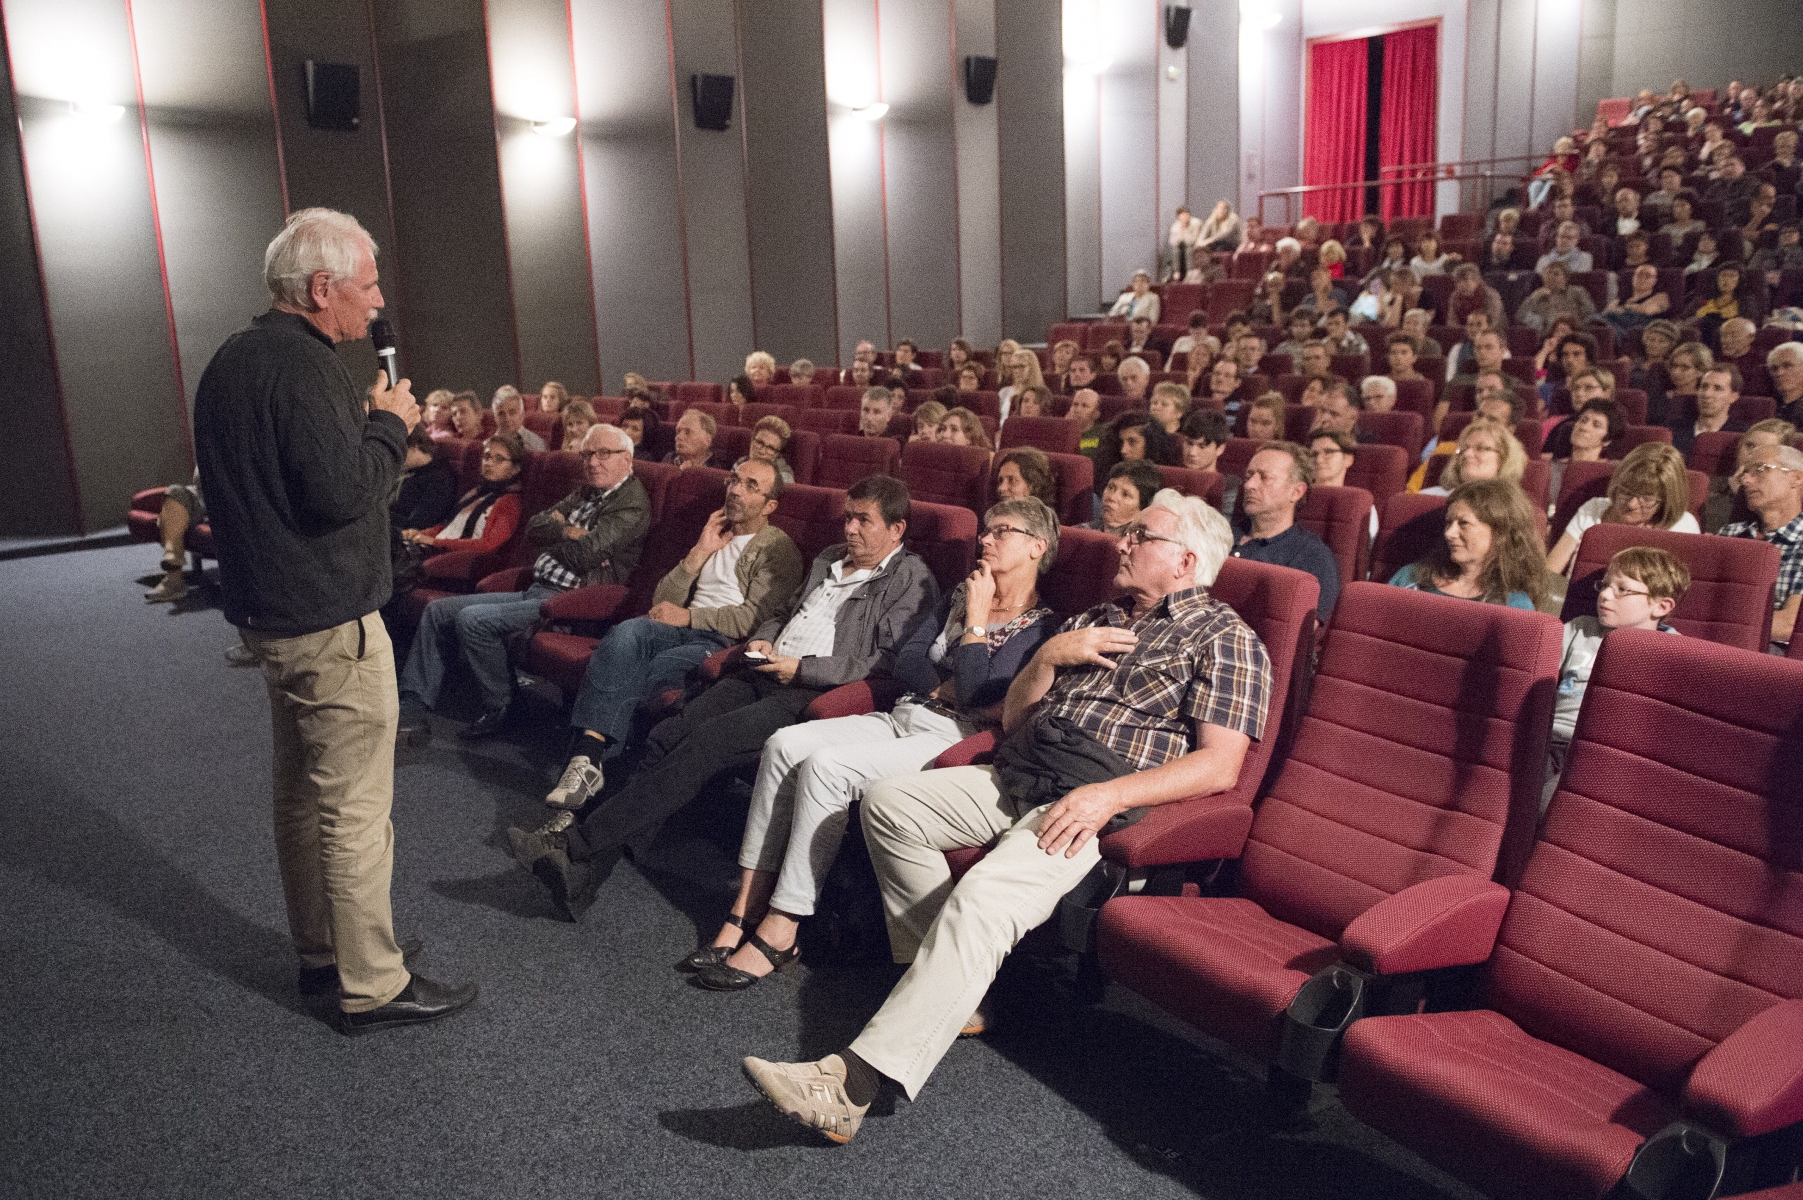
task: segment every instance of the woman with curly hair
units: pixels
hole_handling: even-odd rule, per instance
[[[1425,558],[1399,569],[1389,581],[1392,585],[1440,595],[1472,599],[1528,610],[1535,609],[1546,596],[1546,558],[1534,518],[1533,504],[1517,484],[1497,479],[1485,479],[1461,485],[1452,492],[1446,508],[1443,538]]]

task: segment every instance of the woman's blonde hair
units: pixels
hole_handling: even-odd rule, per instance
[[[1337,239],[1328,239],[1321,244],[1318,251],[1318,261],[1323,265],[1346,261],[1346,253],[1342,244]]]
[[[970,445],[987,450],[992,448],[990,441],[979,417],[970,409],[960,406],[948,410],[941,422],[955,420],[962,428]]]
[[[1699,342],[1686,342],[1673,349],[1668,355],[1667,362],[1682,358],[1692,364],[1701,372],[1706,372],[1714,366],[1713,354],[1707,346]]]
[[[1519,486],[1527,460],[1525,449],[1511,431],[1491,421],[1474,421],[1461,432],[1451,461],[1442,470],[1439,486],[1453,491],[1465,484],[1460,468],[1461,452],[1469,440],[1481,433],[1490,435],[1498,444],[1500,459],[1497,479]]]
[[[1020,388],[1045,387],[1042,369],[1037,355],[1033,350],[1021,349],[1013,355],[1012,364],[1023,373],[1017,379],[1016,386]]]
[[[1648,442],[1637,446],[1627,454],[1611,476],[1607,491],[1610,504],[1605,520],[1620,519],[1612,516],[1623,506],[1626,497],[1656,495],[1660,500],[1650,523],[1655,527],[1669,529],[1683,517],[1689,508],[1690,492],[1687,467],[1684,457],[1670,443]]]
[[[542,384],[539,394],[541,411],[560,412],[569,401],[569,392],[559,381],[547,381]],[[555,407],[547,407],[545,401],[551,398],[555,398]]]
[[[754,351],[746,357],[744,365],[745,374],[749,375],[754,367],[761,365],[768,368],[773,374],[776,369],[776,363],[772,354],[764,351]]]

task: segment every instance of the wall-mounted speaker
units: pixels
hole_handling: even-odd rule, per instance
[[[725,131],[730,127],[735,80],[733,76],[702,74],[692,74],[690,81],[695,127],[702,130]]]
[[[1191,16],[1191,9],[1186,6],[1169,5],[1164,8],[1165,37],[1168,47],[1174,50],[1183,48],[1186,44]]]
[[[975,56],[965,56],[964,63],[965,86],[968,102],[977,105],[985,105],[992,102],[998,61],[995,57]]]
[[[360,71],[358,65],[330,63],[306,60],[307,119],[310,126],[317,129],[356,131],[360,128]]]

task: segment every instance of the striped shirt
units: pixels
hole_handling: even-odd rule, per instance
[[[1803,514],[1776,530],[1766,533],[1758,519],[1727,524],[1718,531],[1722,536],[1758,539],[1768,541],[1779,549],[1781,556],[1774,595],[1774,609],[1782,609],[1790,597],[1803,591]]]
[[[1112,656],[1118,665],[1112,672],[1096,666],[1061,668],[1041,711],[1066,718],[1141,770],[1160,766],[1194,750],[1194,721],[1217,726],[1260,739],[1272,689],[1270,659],[1260,639],[1228,605],[1211,597],[1204,587],[1173,592],[1136,620],[1118,602],[1099,605],[1065,623],[1063,631],[1102,626],[1130,629],[1140,639],[1132,651]]]

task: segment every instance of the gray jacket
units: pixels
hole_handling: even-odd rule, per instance
[[[939,598],[938,584],[923,560],[904,549],[892,557],[837,610],[834,629],[834,653],[829,656],[812,656],[801,659],[792,683],[798,686],[827,689],[876,675],[889,674],[907,628],[919,613],[933,609]],[[833,564],[848,556],[847,545],[840,544],[827,548],[814,560],[807,581],[790,613],[823,582]],[[781,619],[771,618],[758,627],[749,640],[776,641],[787,621],[788,613]]]

